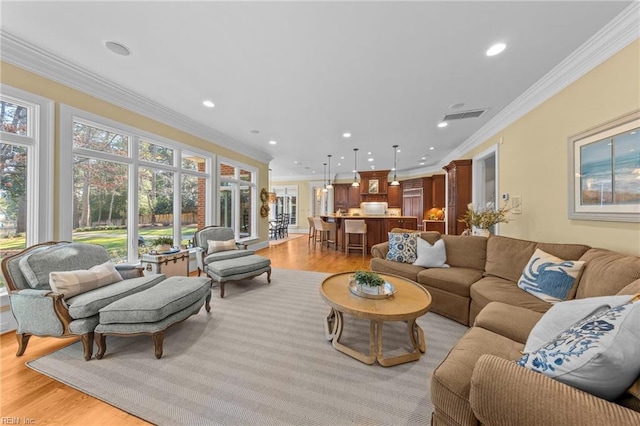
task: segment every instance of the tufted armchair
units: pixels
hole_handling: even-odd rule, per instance
[[[18,325],[16,332],[18,344],[17,356],[21,356],[26,350],[31,335],[61,337],[81,336],[85,361],[92,357],[94,329],[99,322],[99,309],[119,299],[151,287],[166,277],[161,274],[142,276],[142,269],[128,265],[116,265],[116,269],[123,280],[67,297],[63,294],[54,292],[49,283],[49,272],[76,271],[85,270],[109,261],[110,257],[106,249],[99,245],[53,241],[32,246],[12,256],[4,258],[1,263],[2,274],[9,291],[10,306]]]
[[[213,226],[209,226],[196,231],[194,235],[194,245],[197,251],[198,277],[205,270],[205,266],[213,261],[231,259],[255,254],[255,251],[247,249],[247,245],[243,243],[235,241],[235,236],[233,230],[227,227]],[[219,251],[210,248],[209,241],[220,242],[220,247]],[[224,248],[225,242],[229,244]],[[229,249],[231,245],[232,249]]]

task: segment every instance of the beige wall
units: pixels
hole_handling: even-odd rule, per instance
[[[640,223],[568,220],[568,137],[640,108],[640,41],[637,40],[541,105],[469,153],[464,158],[470,158],[492,145],[499,143],[499,194],[522,195],[522,215],[511,215],[511,223],[500,225],[500,234],[507,236],[549,242],[583,243],[596,247],[603,247],[629,254],[640,255]]]
[[[55,185],[56,191],[58,186],[57,178],[60,165],[57,160],[57,152],[59,145],[59,131],[58,127],[59,105],[64,104],[152,133],[160,136],[250,165],[258,168],[258,194],[260,188],[267,187],[268,177],[268,165],[264,163],[240,154],[228,148],[213,143],[144,116],[127,110],[76,90],[52,81],[4,62],[0,62],[0,81],[4,84],[47,98],[55,102],[55,148],[56,152],[55,175]],[[268,240],[268,222],[266,218],[262,218],[258,215],[260,240]],[[54,218],[54,238],[59,239],[58,197],[56,194],[54,212],[50,212]]]

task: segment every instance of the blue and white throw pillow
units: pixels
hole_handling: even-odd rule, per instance
[[[417,239],[419,234],[413,233],[388,233],[389,239],[389,251],[386,258],[393,261],[407,263],[415,263],[417,256]]]
[[[550,303],[555,303],[561,301],[566,300],[575,284],[576,280],[584,265],[585,261],[576,261],[564,260],[538,249],[537,248],[525,267],[518,282],[518,287],[535,296]]]
[[[607,400],[615,400],[633,383],[640,373],[640,301],[640,297],[636,297],[629,302],[590,316],[578,322],[535,351],[524,355],[517,363],[522,366]]]

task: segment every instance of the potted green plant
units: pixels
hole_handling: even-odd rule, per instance
[[[173,244],[173,238],[165,236],[160,236],[155,239],[154,243],[156,247],[156,251],[161,252],[167,251],[171,249]]]
[[[367,288],[368,288],[380,294],[380,290],[385,283],[384,279],[379,275],[373,272],[365,271],[357,271],[354,276],[357,285],[365,289],[365,292]]]

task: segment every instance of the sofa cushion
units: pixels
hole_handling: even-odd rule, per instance
[[[477,421],[469,404],[469,396],[471,377],[477,360],[484,354],[490,354],[514,361],[520,358],[523,345],[507,338],[479,327],[473,327],[464,335],[452,349],[445,360],[434,371],[431,382],[431,396],[433,404],[453,418],[454,424],[465,425],[476,425]]]
[[[69,308],[69,313],[73,319],[86,318],[98,314],[100,309],[121,298],[147,289],[162,281],[166,278],[164,274],[156,274],[147,276],[125,280],[103,287],[80,294],[65,300]]]
[[[592,248],[585,253],[580,259],[586,262],[584,270],[579,281],[576,298],[594,297],[615,294],[627,285],[640,278],[640,257],[630,256],[604,249]]]
[[[499,302],[491,302],[478,314],[473,325],[475,327],[480,327],[498,334],[520,343],[525,344],[533,329],[540,320],[544,314],[539,313],[525,308],[514,306]],[[510,320],[506,321],[507,317]]]
[[[486,263],[484,267],[485,274],[505,279],[510,281],[517,282],[522,274],[522,271],[535,251],[537,242],[492,235],[487,240],[486,259]]]
[[[370,261],[370,269],[376,272],[393,274],[401,276],[416,282],[418,281],[417,277],[418,273],[426,270],[422,267],[421,267],[406,263],[402,263],[381,258],[374,257]]]
[[[619,295],[633,295],[640,294],[640,279],[638,279],[629,284],[617,293]]]
[[[470,268],[456,267],[451,268],[434,268],[421,270],[417,275],[417,281],[422,284],[441,289],[448,292],[469,298],[471,285],[482,278],[482,271]]]
[[[270,266],[270,259],[257,255],[243,257],[223,260],[210,263],[207,267],[207,270],[219,277],[226,277],[253,272]]]
[[[528,263],[523,270],[520,278],[518,282],[518,287],[537,297],[548,302],[553,303],[566,300],[572,290],[577,284],[577,279],[584,265],[584,261],[568,260],[564,260],[545,252],[541,249],[537,248]]]
[[[204,264],[206,265],[214,261],[223,260],[241,257],[247,256],[255,254],[255,251],[251,250],[232,250],[228,251],[223,251],[214,253],[207,255],[204,259]]]
[[[111,284],[122,280],[123,279],[110,260],[106,262],[92,267],[87,270],[69,271],[55,271],[50,273],[50,285],[53,291],[63,294],[65,298],[69,298],[81,293]]]
[[[53,271],[69,271],[87,269],[110,260],[108,253],[104,247],[98,245],[81,243],[63,243],[49,246],[42,250],[35,252],[20,260],[20,268],[23,274],[32,288],[40,289],[49,288],[49,274]]]
[[[450,266],[456,266],[480,270],[484,270],[486,260],[487,238],[475,236],[441,235],[445,243],[447,262]]]
[[[392,260],[397,262],[408,263],[412,264],[416,260],[417,240],[417,234],[415,233],[403,232],[405,233],[388,233],[389,241],[389,251],[387,254],[387,260]]]
[[[578,322],[544,345],[537,351],[525,354],[518,362],[519,365],[529,368],[561,382],[585,391],[604,399],[611,400],[618,398],[636,379],[640,373],[640,330],[636,324],[640,324],[640,303],[628,302],[588,317]]]
[[[227,251],[234,250],[238,250],[235,239],[234,238],[227,240],[223,241],[209,240],[207,242],[208,247],[207,254]]]
[[[196,231],[194,235],[194,244],[200,247],[206,252],[208,251],[208,240],[225,241],[236,238],[235,237],[233,229],[226,227],[220,227],[212,226]]]
[[[421,238],[417,238],[417,242],[416,259],[413,265],[428,268],[435,268],[450,267],[446,263],[446,250],[444,240],[441,239],[432,244],[429,243]]]
[[[517,306],[533,310],[533,311],[543,313],[547,311],[552,305],[520,289],[514,282],[495,277],[485,277],[473,284],[470,290],[470,294],[474,304],[483,307],[493,301],[506,303],[510,305]]]

